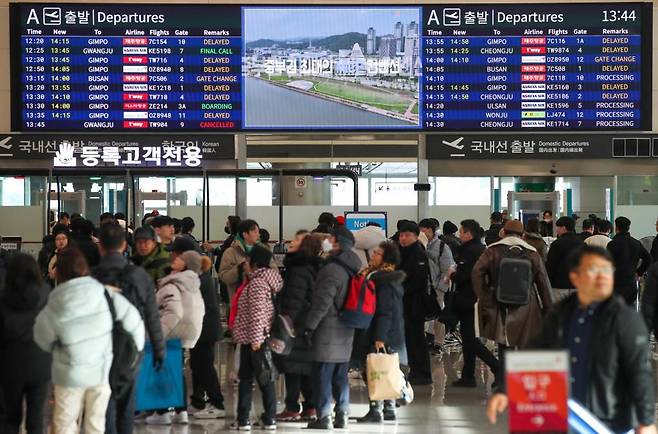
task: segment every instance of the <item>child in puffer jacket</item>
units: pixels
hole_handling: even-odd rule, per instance
[[[171,273],[158,281],[158,289],[156,293],[156,302],[159,308],[161,325],[165,339],[181,339],[183,349],[190,349],[194,347],[201,334],[205,312],[205,308],[200,289],[201,283],[199,275],[211,269],[212,263],[209,258],[194,251],[187,251],[180,254],[172,253]],[[174,414],[165,409],[161,409],[145,419],[147,424],[167,425],[173,423],[188,423],[187,407],[185,402],[185,406],[176,409]],[[186,402],[188,393],[184,390]]]
[[[233,332],[234,341],[240,345],[239,389],[238,394],[237,420],[230,428],[240,430],[249,430],[251,426],[249,419],[251,407],[252,387],[255,371],[254,356],[262,347],[272,324],[275,311],[273,301],[274,295],[280,291],[283,285],[283,281],[278,271],[270,268],[272,253],[264,247],[255,245],[249,254],[249,262],[245,267],[248,278],[248,283],[242,292],[238,301],[238,307]],[[260,428],[267,430],[276,430],[276,402],[274,382],[270,382],[265,385],[260,385],[263,402],[264,412],[257,424]]]

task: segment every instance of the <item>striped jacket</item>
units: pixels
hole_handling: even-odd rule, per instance
[[[241,344],[260,344],[264,341],[272,323],[274,314],[273,296],[280,291],[283,285],[283,281],[278,271],[271,268],[260,268],[255,271],[243,291],[238,301],[238,305],[233,332],[234,342]]]

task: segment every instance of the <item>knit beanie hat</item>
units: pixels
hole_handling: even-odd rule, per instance
[[[336,238],[341,250],[345,251],[349,250],[353,248],[355,243],[355,238],[351,231],[344,226],[343,225],[339,225],[332,230],[331,234]]]
[[[207,256],[203,256],[193,250],[189,250],[182,253],[180,256],[183,261],[186,265],[186,269],[193,271],[198,274],[201,274],[209,270],[212,265],[211,261]]]

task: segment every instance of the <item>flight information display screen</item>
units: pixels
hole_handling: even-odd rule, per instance
[[[423,51],[424,68],[422,80],[423,130],[600,130],[651,129],[651,52],[649,27],[650,9],[642,4],[552,4],[548,2],[543,5],[446,5],[424,8]]]
[[[60,4],[56,5],[13,5],[14,25],[20,22],[20,35],[15,35],[13,61],[18,69],[14,75],[14,114],[12,118],[14,130],[50,130],[54,131],[109,130],[153,131],[170,130],[235,130],[241,128],[241,11],[239,7],[215,6],[206,10],[200,5],[96,5]]]
[[[464,131],[651,130],[651,3],[560,4],[548,2],[534,5],[506,4],[311,6],[247,6],[184,4],[127,4],[11,3],[12,130],[17,131],[129,131],[140,132],[191,131],[349,130]]]

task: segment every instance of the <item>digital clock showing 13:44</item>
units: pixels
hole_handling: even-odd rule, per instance
[[[617,21],[627,22],[632,21],[633,23],[636,19],[636,10],[603,10],[603,22],[619,22]]]

